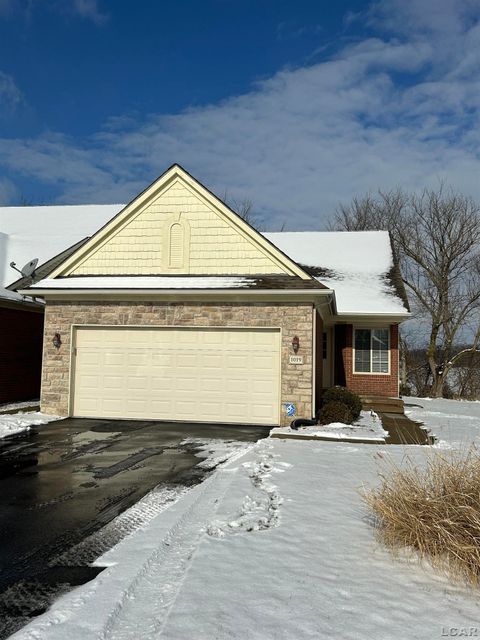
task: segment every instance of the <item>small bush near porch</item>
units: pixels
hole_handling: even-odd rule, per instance
[[[480,584],[480,456],[476,448],[467,451],[447,454],[432,453],[425,466],[416,466],[409,460],[404,467],[391,466],[381,471],[382,484],[378,488],[364,492],[364,499],[377,518],[381,539],[390,547],[394,549],[405,547],[413,548],[434,565],[447,570],[450,575],[458,580],[466,580],[476,586]]]
[[[324,425],[336,422],[351,424],[357,420],[360,416],[362,408],[362,403],[360,397],[345,387],[335,386],[325,391],[321,400],[321,408],[318,416],[320,424]]]

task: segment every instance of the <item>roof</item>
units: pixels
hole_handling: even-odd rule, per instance
[[[13,306],[19,308],[30,309],[39,308],[43,308],[43,303],[36,301],[29,297],[20,294],[15,291],[13,291],[0,287],[0,307],[9,307]]]
[[[271,275],[261,276],[189,276],[174,275],[166,276],[81,276],[44,279],[35,283],[29,289],[50,290],[119,290],[131,290],[135,289],[162,290],[182,289],[191,290],[251,289],[272,290],[328,290],[325,286],[315,279],[306,280],[296,276]]]
[[[285,232],[262,234],[281,251],[315,277],[315,281],[301,280],[301,288],[328,288],[335,290],[337,313],[347,315],[391,314],[405,316],[408,305],[398,268],[394,261],[388,231],[356,231],[352,232]],[[45,277],[75,250],[124,208],[122,204],[107,205],[89,205],[22,207],[0,207],[0,286],[15,280],[15,273],[9,266],[10,261],[15,261],[19,267],[38,256],[40,265],[36,275],[43,278],[35,287],[54,288]],[[234,280],[218,277],[213,279],[188,276],[183,282],[187,288],[200,289],[201,282],[208,289],[261,289],[300,288],[296,278],[288,276],[283,281],[280,277],[267,276],[253,278],[238,276]],[[182,282],[177,276],[170,276],[170,280],[157,281],[155,288],[179,289]],[[110,288],[131,288],[127,284],[141,288],[139,278],[135,277],[135,284],[120,281],[118,275]],[[85,284],[85,288],[105,288],[98,277]],[[22,289],[29,285],[24,278],[15,281],[15,289]],[[75,278],[77,282],[71,286],[62,281],[62,288],[78,289],[80,282]]]
[[[147,188],[134,198],[116,215],[58,267],[52,271],[52,277],[101,274],[106,261],[112,260],[108,245],[111,240],[119,242],[116,249],[118,260],[122,254],[131,273],[138,273],[139,263],[145,271],[151,268],[150,257],[146,254],[152,243],[151,234],[142,231],[151,225],[150,215],[157,216],[159,206],[164,223],[173,217],[178,223],[185,207],[190,211],[187,201],[193,197],[196,203],[207,207],[217,220],[231,235],[230,239],[224,238],[232,255],[236,253],[238,258],[262,259],[257,273],[282,273],[299,276],[307,281],[311,278],[297,263],[286,255],[181,166],[175,163],[150,184]],[[224,253],[223,271],[217,271],[222,253],[217,251],[218,239],[210,234],[199,231],[199,242],[192,242],[192,246],[208,243],[203,248],[207,256],[216,257],[215,272],[222,274],[230,273],[229,257]],[[121,248],[122,242],[135,252],[136,265],[130,262],[132,252]],[[192,222],[198,223],[194,208]],[[142,229],[140,233],[134,226],[139,222]],[[157,239],[157,247],[166,236]],[[170,196],[177,191],[177,201]],[[164,264],[167,273],[172,271]],[[188,219],[190,214],[184,213],[184,217]],[[245,271],[251,272],[249,264]],[[197,259],[201,257],[199,250]]]
[[[389,233],[385,231],[360,231],[344,232],[288,232],[268,233],[264,234],[284,252],[304,267],[326,286],[335,290],[337,313],[346,315],[363,314],[404,314],[409,310],[403,288],[395,274],[399,268],[395,265]]]
[[[42,279],[49,275],[53,270],[71,255],[89,239],[86,237],[64,251],[63,251],[46,262],[39,265],[35,270],[33,276],[23,277],[8,285],[8,288],[13,291],[24,289],[30,286],[34,280],[37,281]]]
[[[104,205],[40,206],[0,207],[0,286],[7,286],[18,279],[18,273],[9,266],[12,261],[20,268],[34,258],[39,258],[39,265],[44,264],[73,245],[94,233],[125,206],[121,204]]]
[[[21,295],[13,291],[11,291],[2,287],[0,287],[0,299],[3,300],[10,300],[14,301],[21,302],[24,300],[24,296]]]

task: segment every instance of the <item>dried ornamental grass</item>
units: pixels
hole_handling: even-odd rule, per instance
[[[426,465],[415,465],[410,459],[401,467],[392,462],[384,464],[380,476],[382,481],[380,487],[363,492],[364,500],[375,514],[381,539],[391,548],[409,547],[416,550],[436,566],[447,569],[451,576],[458,580],[467,580],[477,586],[480,582],[480,454],[473,448],[465,452],[447,453],[429,452]]]

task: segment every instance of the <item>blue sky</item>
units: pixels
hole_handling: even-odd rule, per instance
[[[168,2],[121,0],[0,0],[0,203],[125,202],[133,197],[173,162],[179,162],[216,192],[251,200],[271,230],[285,223],[289,229],[322,228],[337,204],[369,190],[402,186],[410,190],[435,185],[442,179],[480,200],[480,75],[480,0],[273,1],[215,0]]]

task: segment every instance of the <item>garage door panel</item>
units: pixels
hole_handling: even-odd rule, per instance
[[[280,332],[273,329],[133,328],[113,327],[109,328],[91,327],[76,329],[77,355],[72,383],[73,395],[73,415],[89,417],[120,417],[145,419],[278,424],[279,412]]]
[[[227,393],[237,394],[241,394],[243,395],[249,392],[250,382],[247,377],[239,378],[236,374],[235,378],[229,379],[225,381],[225,389]]]
[[[149,386],[149,377],[145,376],[137,376],[131,375],[127,377],[127,383],[126,388],[127,394],[131,390],[138,390],[147,389]]]
[[[184,353],[178,353],[176,359],[176,363],[175,363],[177,367],[189,367],[194,368],[198,366],[197,360],[199,359],[199,355],[195,353],[191,352]]]
[[[235,369],[246,370],[249,368],[249,357],[245,354],[232,354],[228,353],[225,358],[224,363],[225,368],[229,370]]]
[[[199,381],[197,377],[182,377],[176,377],[176,383],[180,390],[176,392],[179,394],[194,392],[198,391],[199,386]]]
[[[273,356],[268,354],[262,355],[264,354],[260,355],[254,354],[251,359],[252,364],[255,370],[260,370],[271,371],[275,365]]]
[[[169,353],[155,351],[152,351],[151,356],[151,362],[153,366],[158,367],[163,367],[168,368],[174,366],[175,353]]]
[[[124,389],[124,378],[121,376],[113,376],[105,375],[103,378],[105,388],[110,389]]]
[[[207,415],[219,415],[222,410],[222,405],[220,401],[215,402],[201,402],[199,405],[199,409],[200,413]]]
[[[153,417],[160,419],[160,416],[164,416],[173,412],[172,401],[167,398],[161,399],[152,399],[151,404],[152,413]]]
[[[85,390],[93,390],[97,389],[99,385],[99,381],[100,377],[97,375],[93,375],[83,374],[80,378],[80,382],[82,386]]]
[[[172,388],[173,379],[167,376],[159,376],[155,375],[150,378],[150,382],[152,393],[157,392],[161,392],[170,391]]]
[[[119,399],[111,397],[113,398],[104,398],[102,402],[102,406],[104,411],[107,411],[113,415],[118,415],[121,411],[122,410],[119,406],[118,400]]]
[[[149,355],[146,351],[144,352],[137,352],[136,351],[128,353],[127,361],[129,366],[137,366],[146,365],[149,359]]]
[[[185,399],[177,398],[174,403],[175,408],[180,414],[185,413],[189,415],[195,415],[196,411],[196,403],[187,397],[187,393]]]
[[[221,392],[223,388],[225,382],[223,378],[214,377],[210,377],[208,373],[203,377],[201,378],[200,383],[200,390],[202,393],[215,392]]]
[[[148,410],[147,399],[133,398],[127,398],[125,402],[126,408],[130,415],[134,415],[138,414],[143,415]]]
[[[103,361],[105,366],[123,366],[126,358],[126,354],[119,352],[107,352],[103,354]]]
[[[223,356],[219,354],[215,354],[206,352],[202,354],[202,364],[203,366],[215,369],[220,369],[223,365]]]
[[[258,379],[252,382],[252,395],[258,395],[265,396],[265,394],[271,394],[275,393],[275,389],[278,381],[273,381],[268,379],[264,380]]]
[[[100,355],[98,352],[87,350],[78,353],[78,359],[85,365],[93,365],[95,366],[99,364],[100,360]]]
[[[246,403],[242,402],[236,403],[231,402],[227,402],[225,405],[226,409],[226,413],[230,419],[234,419],[237,421],[241,421],[248,411],[248,407]]]

